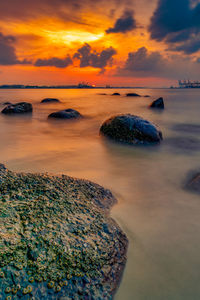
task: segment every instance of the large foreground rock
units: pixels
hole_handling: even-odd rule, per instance
[[[60,102],[60,100],[55,98],[46,98],[42,100],[41,103],[55,103],[56,101],[56,103]]]
[[[49,118],[64,119],[73,119],[80,118],[81,116],[81,114],[77,111],[73,109],[65,109],[67,110],[63,110],[56,112],[52,113],[47,117]]]
[[[5,107],[2,111],[3,114],[18,114],[31,113],[33,109],[32,108],[32,104],[25,102],[21,102],[16,104],[11,104]]]
[[[153,108],[164,109],[164,101],[162,97],[159,98],[151,103],[150,107]]]
[[[200,172],[198,173],[197,173],[194,175],[193,176],[186,185],[186,188],[190,190],[199,194],[200,194]]]
[[[127,238],[117,224],[109,215],[109,209],[116,201],[111,192],[98,185],[85,180],[79,180],[64,175],[58,176],[52,176],[45,174],[35,174],[13,173],[0,164],[0,299],[81,299],[111,299],[119,283],[126,260]]]
[[[155,125],[137,116],[129,114],[124,115],[120,115],[114,116],[104,122],[100,129],[101,133],[106,136],[117,141],[132,144],[140,144],[159,143],[162,139],[162,133],[157,129]]]

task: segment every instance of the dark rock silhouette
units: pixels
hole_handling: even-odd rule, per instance
[[[48,103],[59,102],[61,101],[55,98],[46,98],[42,100],[41,103]]]
[[[49,118],[64,119],[74,119],[82,117],[80,113],[77,111],[73,109],[65,109],[67,110],[63,110],[56,112],[52,113],[47,117]]]
[[[4,102],[3,105],[12,105],[12,103],[10,102]]]
[[[141,97],[139,94],[135,93],[127,93],[126,96],[129,97]]]
[[[146,95],[143,97],[147,97],[145,98],[150,97],[150,95]]]
[[[110,118],[104,122],[100,129],[100,133],[109,138],[115,140],[119,142],[131,144],[144,144],[159,143],[162,139],[162,132],[157,129],[155,125],[137,116],[129,114],[121,115],[114,116]]]
[[[116,92],[117,93],[113,93],[112,96],[120,96],[120,93]]]
[[[5,107],[2,111],[3,114],[18,114],[31,113],[33,109],[32,110],[32,105],[30,103],[24,102],[19,102],[21,103],[12,104]]]
[[[164,109],[164,101],[162,97],[158,98],[157,100],[153,101],[151,105],[150,104],[150,108],[155,108]]]
[[[200,172],[196,173],[198,174],[193,175],[193,176],[186,185],[186,188],[192,191],[200,194]]]

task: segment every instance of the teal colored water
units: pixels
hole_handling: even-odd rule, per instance
[[[8,116],[0,115],[0,136],[1,162],[14,171],[64,173],[72,176],[90,179],[110,189],[118,198],[119,202],[112,210],[112,215],[123,228],[129,239],[128,259],[123,278],[115,299],[120,300],[193,300],[200,299],[200,196],[185,191],[182,187],[189,171],[200,169],[200,90],[163,90],[159,89],[151,90],[136,89],[132,90],[98,90],[0,90],[0,103],[8,101],[12,102],[27,101],[33,103],[34,111],[32,116]],[[129,147],[106,141],[99,136],[99,128],[104,120],[117,113],[130,113],[141,116],[158,125],[163,133],[164,140],[160,146],[140,148]],[[86,118],[72,122],[47,122],[47,114],[64,108],[75,108]],[[161,96],[164,97],[166,108],[162,113],[147,108],[151,101]],[[39,104],[44,97],[57,97],[63,102],[59,104]],[[125,93],[133,91],[142,95],[150,94],[151,98],[133,98],[125,97]],[[121,96],[111,96],[112,92],[121,92]],[[99,93],[108,93],[100,96]]]

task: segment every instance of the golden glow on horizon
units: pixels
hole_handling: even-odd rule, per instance
[[[87,43],[96,41],[100,39],[104,36],[104,33],[95,34],[93,33],[82,31],[77,30],[67,31],[57,31],[43,30],[43,31],[47,37],[51,40],[51,42],[66,44],[69,44],[75,42],[83,43]]]
[[[1,32],[5,35],[12,35],[17,38],[13,44],[18,59],[22,61],[27,59],[31,63],[26,65],[1,66],[2,74],[1,78],[2,82],[21,83],[46,84],[51,83],[62,84],[67,83],[71,84],[86,80],[92,83],[100,83],[111,84],[118,81],[128,82],[129,78],[122,76],[120,80],[115,74],[118,68],[123,68],[129,52],[133,52],[144,46],[150,51],[164,51],[165,47],[164,43],[158,43],[151,40],[145,27],[139,27],[131,32],[112,34],[106,34],[106,29],[113,26],[116,18],[120,16],[121,11],[112,16],[108,16],[103,9],[91,11],[87,9],[80,13],[77,18],[68,20],[60,18],[56,16],[40,15],[34,18],[18,20],[13,19],[8,22],[0,20]],[[117,52],[113,57],[113,63],[107,64],[106,69],[95,68],[91,66],[80,68],[80,61],[77,59],[73,59],[73,64],[65,68],[57,68],[54,66],[35,67],[34,64],[38,59],[50,59],[54,57],[62,59],[69,55],[73,58],[73,56],[85,43],[88,43],[91,47],[91,52],[101,53],[106,48],[113,47]],[[144,11],[141,14],[144,19]]]

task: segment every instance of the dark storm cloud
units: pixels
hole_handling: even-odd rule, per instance
[[[0,35],[0,65],[12,65],[17,64],[17,59],[14,46],[13,47],[13,43],[15,40],[16,39],[12,36],[4,36],[1,32]]]
[[[192,54],[198,51],[199,51],[200,47],[200,34],[194,35],[193,33],[190,38],[183,43],[179,44],[176,46],[171,46],[170,50],[178,51],[182,51],[187,54]]]
[[[26,60],[21,61],[19,60],[18,60],[16,55],[15,48],[13,44],[15,41],[15,37],[13,36],[6,36],[1,33],[0,34],[0,65],[10,65],[21,64],[25,64],[30,63]]]
[[[138,49],[138,50],[134,52],[130,52],[123,68],[119,68],[116,75],[124,77],[159,77],[173,79],[182,78],[183,75],[189,78],[195,78],[199,73],[199,66],[198,61],[194,61],[189,57],[183,57],[179,55],[168,56],[166,57],[162,54],[157,51],[150,52],[144,47],[143,47]]]
[[[130,71],[143,72],[160,72],[166,65],[166,63],[161,54],[157,51],[149,53],[147,49],[145,47],[141,47],[143,48],[139,48],[136,52],[131,52],[128,54],[128,58],[125,65],[125,69]]]
[[[85,44],[80,48],[79,48],[75,54],[73,56],[74,59],[78,59],[80,62],[80,67],[82,68],[90,66],[92,67],[101,69],[101,71],[104,71],[106,66],[112,63],[113,55],[117,54],[116,53],[115,49],[111,47],[105,49],[100,52],[95,51],[97,50],[92,50],[91,46],[89,44]],[[73,61],[69,55],[68,56],[62,59],[63,58],[54,57],[46,59],[37,59],[37,61],[33,64],[37,67],[52,66],[59,68],[65,68],[73,64]]]
[[[74,58],[76,58],[80,60],[80,66],[81,68],[90,66],[92,67],[101,69],[103,71],[106,66],[112,63],[113,57],[116,53],[116,51],[114,48],[110,47],[103,50],[101,52],[93,51],[90,45],[89,44],[85,44],[85,45],[78,49],[76,53],[74,54]]]
[[[59,68],[66,68],[68,66],[73,64],[72,59],[71,60],[70,56],[66,56],[68,57],[62,59],[60,58],[54,57],[47,59],[38,59],[35,63],[34,65],[38,67],[51,66],[53,66]]]
[[[133,11],[125,11],[123,15],[118,19],[116,21],[113,27],[110,28],[106,30],[106,33],[124,33],[130,31],[131,31],[136,28],[137,28],[136,22],[133,15]]]
[[[193,53],[199,50],[200,46],[198,34],[200,33],[200,5],[199,1],[181,0],[159,0],[158,5],[151,19],[149,29],[152,39],[159,41],[165,41],[171,45],[171,50],[182,51],[188,54]]]

